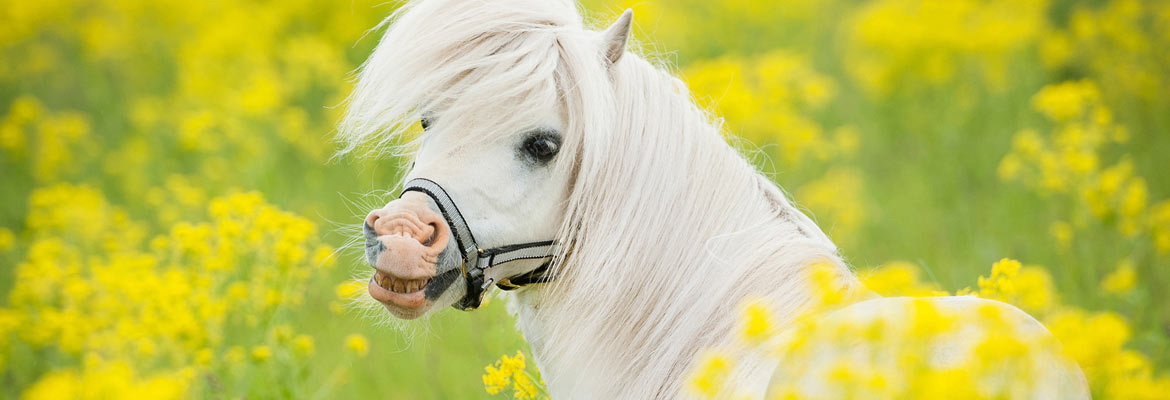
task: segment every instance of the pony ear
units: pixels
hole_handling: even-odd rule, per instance
[[[632,9],[627,9],[623,13],[611,26],[604,31],[602,44],[606,48],[604,53],[609,65],[613,65],[623,56],[628,38],[632,23]]]

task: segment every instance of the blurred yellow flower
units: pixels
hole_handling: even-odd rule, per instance
[[[502,370],[494,366],[490,365],[485,367],[485,372],[482,377],[482,379],[486,392],[490,394],[497,394],[506,387],[511,384],[511,372]]]
[[[365,357],[369,351],[369,342],[362,334],[349,334],[345,340],[345,346],[347,350],[360,357]]]
[[[1056,221],[1051,224],[1049,228],[1049,232],[1056,241],[1056,242],[1060,247],[1065,248],[1069,247],[1072,241],[1074,235],[1074,231],[1070,223],[1062,221]]]
[[[940,289],[937,284],[920,281],[920,270],[918,266],[912,263],[903,261],[894,261],[883,264],[876,268],[860,272],[859,276],[863,285],[869,289],[883,296],[938,296],[947,295],[948,293]]]
[[[866,220],[865,187],[860,171],[850,167],[836,167],[831,169],[821,177],[798,188],[795,193],[795,199],[801,204],[810,208],[819,219],[832,221],[827,233],[837,242],[852,243]]]
[[[361,281],[349,280],[338,284],[335,288],[335,293],[338,298],[344,300],[351,300],[362,295],[366,291],[367,283]]]
[[[229,348],[224,357],[227,360],[229,364],[238,364],[245,359],[245,350],[243,346],[236,345]]]
[[[314,250],[314,254],[312,264],[328,268],[336,265],[336,257],[333,256],[335,250],[331,247],[327,245],[320,245]]]
[[[1060,122],[1083,116],[1088,110],[1090,106],[1100,101],[1100,93],[1095,83],[1087,80],[1082,80],[1047,86],[1034,96],[1032,100],[1033,107],[1054,121]]]
[[[1056,303],[1053,285],[1051,276],[1043,269],[1039,267],[1023,267],[1019,261],[1005,258],[993,264],[991,275],[987,277],[978,277],[979,296],[1011,303],[1031,312],[1043,311],[1049,309]]]
[[[1134,264],[1130,259],[1123,259],[1118,265],[1116,269],[1105,276],[1100,283],[1101,289],[1107,293],[1114,294],[1122,294],[1130,292],[1136,286],[1137,274]]]
[[[530,378],[525,374],[522,373],[518,374],[513,374],[513,386],[514,390],[513,397],[517,399],[530,399],[535,398],[538,392],[536,387]]]
[[[212,349],[208,348],[204,348],[197,351],[195,355],[195,364],[199,366],[205,367],[210,365],[213,360],[214,356]]]
[[[772,312],[763,299],[756,300],[747,302],[741,306],[741,320],[743,323],[741,333],[744,339],[750,343],[757,343],[770,337],[774,334],[775,327],[772,318]]]
[[[513,398],[522,399],[528,399],[535,398],[542,393],[542,389],[536,384],[526,370],[526,361],[523,352],[517,351],[515,356],[502,355],[499,359],[492,364],[484,367],[484,373],[481,378],[485,391],[489,394],[497,394],[511,385]]]
[[[0,252],[4,252],[14,247],[15,241],[15,236],[12,231],[6,228],[0,227]]]
[[[267,346],[264,345],[254,346],[251,352],[251,359],[255,362],[264,362],[271,358],[272,354],[271,349]]]
[[[303,357],[307,357],[313,355],[315,351],[315,346],[313,338],[308,335],[302,334],[295,337],[292,342],[292,347],[294,354]]]
[[[697,395],[707,398],[712,398],[718,396],[722,391],[724,387],[726,377],[731,368],[731,360],[726,356],[714,351],[709,351],[698,357],[696,366],[688,379],[690,389]]]

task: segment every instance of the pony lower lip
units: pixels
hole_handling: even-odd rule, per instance
[[[375,279],[371,279],[368,285],[368,292],[371,297],[387,306],[399,310],[416,310],[424,307],[427,303],[423,289],[418,290],[406,293],[398,293],[382,287]]]

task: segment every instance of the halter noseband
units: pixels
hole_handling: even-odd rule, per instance
[[[541,241],[507,245],[486,249],[479,247],[470,229],[455,203],[438,183],[424,178],[415,178],[405,184],[399,197],[410,191],[421,192],[434,200],[447,223],[454,237],[462,259],[461,273],[466,283],[466,295],[452,306],[465,311],[473,310],[479,307],[488,287],[493,284],[503,290],[513,290],[526,285],[551,281],[552,277],[549,273],[549,267],[553,259],[554,241]],[[497,282],[485,276],[487,270],[494,267],[519,260],[545,260],[541,266],[526,273],[501,279]]]

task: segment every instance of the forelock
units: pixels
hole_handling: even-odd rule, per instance
[[[552,101],[574,109],[565,92],[574,92],[582,85],[574,81],[574,73],[596,69],[584,64],[600,63],[591,44],[592,33],[583,28],[579,12],[573,2],[556,0],[428,0],[407,3],[379,26],[388,28],[371,56],[357,73],[355,89],[347,100],[347,110],[337,130],[343,154],[368,144],[372,152],[394,151],[403,143],[400,139],[424,113],[437,113],[447,126],[463,124],[476,131],[475,136],[486,137],[511,129],[518,129],[517,124],[539,118],[536,114]]]

